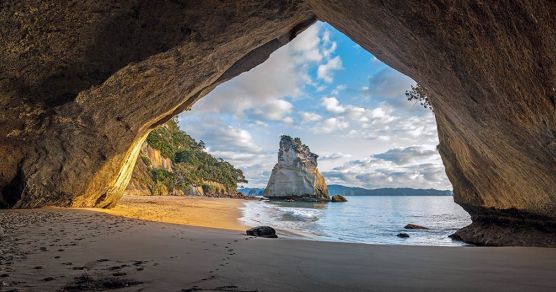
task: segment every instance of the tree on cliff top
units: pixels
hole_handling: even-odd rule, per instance
[[[429,95],[428,91],[425,87],[420,84],[416,84],[415,86],[411,85],[411,90],[406,90],[405,94],[407,97],[409,102],[410,101],[415,101],[420,103],[425,108],[433,109],[429,99]]]

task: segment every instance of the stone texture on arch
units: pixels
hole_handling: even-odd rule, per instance
[[[2,107],[0,153],[6,160],[0,167],[0,202],[7,206],[27,208],[50,205],[84,207],[109,207],[115,204],[129,180],[141,143],[151,129],[186,109],[217,85],[263,62],[271,52],[287,42],[316,20],[305,4],[298,1],[107,1],[81,1],[68,8],[58,1],[14,1],[2,2],[0,11],[2,43],[0,58],[0,103]]]
[[[376,0],[238,1],[82,1],[67,7],[57,1],[9,0],[0,3],[0,158],[0,204],[5,207],[78,206],[110,207],[116,203],[129,179],[138,148],[150,129],[189,107],[218,84],[254,67],[318,18],[328,22],[386,63],[416,80],[430,89],[440,137],[439,149],[455,194],[455,201],[472,214],[474,224],[458,232],[464,240],[486,244],[519,244],[556,245],[556,35],[556,5],[551,1],[498,1],[494,3],[479,1],[380,1]],[[522,239],[509,241],[508,237],[522,233]]]

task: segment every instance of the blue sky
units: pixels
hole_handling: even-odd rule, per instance
[[[264,187],[276,162],[280,135],[285,134],[300,138],[312,151],[319,155],[319,168],[329,185],[335,183],[369,188],[390,187],[406,187],[451,189],[436,147],[438,140],[433,113],[417,104],[406,100],[404,93],[416,82],[386,65],[326,23],[319,22],[306,30],[287,45],[274,52],[266,62],[219,86],[193,106],[192,110],[179,115],[180,127],[196,139],[204,141],[210,153],[229,161],[244,171],[251,187]]]

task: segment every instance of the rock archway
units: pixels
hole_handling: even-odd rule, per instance
[[[141,143],[149,130],[189,107],[217,85],[263,62],[271,52],[289,41],[318,18],[330,23],[386,63],[426,86],[432,93],[440,140],[439,148],[458,203],[471,213],[474,224],[458,233],[465,240],[488,244],[509,243],[504,234],[522,233],[523,244],[556,244],[556,44],[556,5],[550,1],[500,1],[494,4],[481,1],[339,1],[324,0],[290,1],[107,1],[81,1],[67,7],[57,1],[9,0],[0,4],[0,105],[2,109],[0,119],[0,205],[25,208],[46,206],[109,207],[116,203],[127,183]]]

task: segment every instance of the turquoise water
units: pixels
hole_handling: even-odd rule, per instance
[[[462,242],[454,241],[448,237],[454,231],[471,223],[470,216],[458,205],[454,203],[452,197],[444,196],[375,196],[355,197],[347,197],[348,202],[344,203],[275,202],[251,201],[245,203],[241,220],[249,226],[268,225],[277,229],[305,235],[312,239],[320,240],[377,244],[424,245],[437,246],[460,246]],[[402,227],[409,223],[417,224],[431,228],[427,230],[406,230]],[[411,236],[408,238],[399,238],[395,235],[403,231]]]

